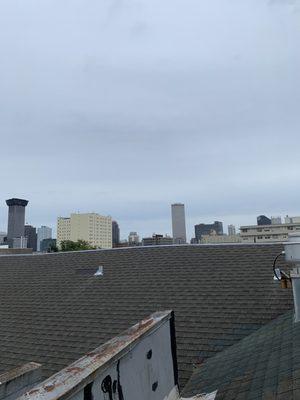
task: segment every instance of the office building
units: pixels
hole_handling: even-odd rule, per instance
[[[176,203],[171,205],[172,223],[172,233],[174,241],[177,244],[186,243],[186,228],[185,215],[185,211],[184,204],[180,203]]]
[[[4,242],[5,242],[7,235],[7,233],[5,232],[0,232],[0,245],[5,244]]]
[[[259,215],[257,218],[257,225],[271,225],[271,219],[267,217],[264,215]]]
[[[23,236],[19,237],[13,238],[12,243],[12,248],[15,249],[24,249],[28,248],[27,243],[27,237]]]
[[[287,240],[289,234],[300,230],[300,224],[299,217],[286,217],[286,221],[293,221],[293,222],[274,224],[260,225],[240,226],[240,235],[242,239],[242,242],[249,243],[279,242],[283,242]]]
[[[153,234],[152,237],[144,238],[142,240],[142,245],[145,246],[169,245],[173,245],[174,243],[174,241],[172,237],[165,235],[167,236],[164,236],[160,234]]]
[[[40,242],[40,252],[51,252],[52,249],[56,247],[56,239],[48,238],[44,239]]]
[[[206,224],[202,223],[197,225],[195,225],[195,237],[199,243],[200,242],[201,242],[202,235],[223,235],[223,223],[219,221],[214,221],[214,223],[212,224]]]
[[[60,243],[66,240],[70,240],[75,242],[79,240],[83,240],[87,242],[92,246],[98,248],[112,248],[112,219],[108,216],[103,216],[96,213],[73,213],[69,218],[59,217],[57,221],[57,246],[60,247]]]
[[[25,225],[25,236],[27,240],[27,247],[32,249],[34,252],[37,251],[37,237],[36,228],[31,225]]]
[[[113,247],[118,247],[118,246],[120,242],[120,231],[118,223],[116,221],[112,221],[112,243]]]
[[[242,241],[240,235],[228,235],[222,234],[224,235],[202,235],[200,242],[202,244],[220,244],[241,243]]]
[[[47,226],[42,226],[37,229],[37,251],[42,251],[40,247],[41,246],[41,242],[45,239],[51,239],[52,237],[52,228],[51,228]]]
[[[15,198],[12,198],[5,201],[9,208],[8,211],[8,220],[7,239],[7,243],[9,246],[9,248],[14,248],[14,246],[22,245],[24,244],[25,224],[25,208],[29,202],[27,200]]]
[[[271,220],[271,224],[273,225],[277,225],[282,223],[282,220],[280,216],[274,217],[272,215]]]
[[[228,236],[235,236],[236,234],[236,230],[235,225],[230,224],[229,226],[228,224]]]
[[[139,238],[139,234],[138,236],[137,232],[130,232],[128,236],[128,245],[130,246],[139,245],[140,240]]]
[[[288,224],[292,223],[296,224],[294,223],[299,223],[300,225],[300,216],[289,217],[288,214],[285,218],[285,223]]]

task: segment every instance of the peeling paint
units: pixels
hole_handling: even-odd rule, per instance
[[[103,370],[108,368],[110,364],[121,358],[130,351],[141,341],[143,337],[154,331],[171,319],[172,315],[171,311],[166,311],[153,314],[132,327],[122,334],[114,338],[105,344],[90,352],[80,359],[48,379],[44,383],[28,392],[19,399],[22,400],[31,400],[35,399],[46,400],[54,400],[71,396],[84,388],[95,379],[96,374]],[[124,400],[123,390],[121,382],[120,369],[119,363],[117,363],[117,376],[116,383],[112,379],[111,386],[111,391],[115,387],[117,397],[114,397],[119,400]]]

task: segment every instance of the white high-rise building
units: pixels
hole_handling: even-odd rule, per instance
[[[236,229],[235,225],[231,224],[229,225],[228,226],[228,234],[229,236],[233,236],[236,235]]]
[[[52,237],[52,228],[45,226],[41,226],[41,227],[37,229],[37,251],[41,251],[40,250],[41,241],[45,239],[51,239]]]
[[[104,216],[94,213],[77,213],[72,215],[68,218],[59,217],[57,221],[57,245],[59,248],[62,241],[70,240],[75,242],[79,240],[83,240],[87,242],[92,246],[98,248],[112,248],[112,219],[108,216]]]
[[[179,244],[186,243],[186,230],[185,215],[185,211],[184,204],[180,203],[176,203],[171,205],[172,221],[172,233],[174,241],[175,244]]]
[[[140,239],[138,234],[136,233],[138,232],[130,232],[128,236],[128,241],[129,245],[139,244]]]

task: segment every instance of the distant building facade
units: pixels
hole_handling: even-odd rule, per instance
[[[174,242],[173,238],[168,236],[164,236],[160,234],[153,234],[152,237],[144,238],[142,240],[142,245],[145,246],[164,245],[173,245],[174,243]]]
[[[236,229],[235,225],[230,224],[229,226],[228,224],[228,236],[235,236],[236,234]]]
[[[118,223],[116,221],[112,221],[112,243],[113,247],[118,247],[118,246],[120,242],[120,231]]]
[[[241,243],[242,241],[240,235],[228,235],[222,234],[224,235],[202,235],[200,243],[203,244],[213,244],[232,243]]]
[[[40,243],[40,252],[50,252],[52,248],[56,247],[56,239],[50,238],[45,238],[47,239],[43,239]]]
[[[176,203],[171,205],[172,223],[172,233],[174,241],[177,244],[186,243],[186,231],[185,212],[185,208],[184,204],[180,203]]]
[[[8,220],[7,239],[7,243],[10,248],[17,248],[13,246],[24,245],[25,241],[25,208],[28,204],[28,200],[20,199],[16,198],[12,198],[5,201],[8,206]]]
[[[264,215],[259,215],[257,218],[257,225],[270,225],[271,223],[271,219]]]
[[[14,238],[13,237],[12,246],[11,248],[16,249],[24,249],[28,248],[27,243],[27,237],[23,236],[22,237],[18,237]]]
[[[286,217],[285,221],[293,221],[293,222],[274,224],[261,225],[243,226],[240,227],[240,235],[242,239],[242,242],[249,243],[254,243],[277,242],[283,242],[287,240],[289,234],[300,230],[300,217]]]
[[[47,226],[42,226],[37,229],[37,251],[42,251],[40,247],[41,243],[44,239],[51,239],[52,237],[52,228],[51,228]]]
[[[5,232],[0,232],[0,245],[5,244],[5,240],[7,237],[7,233]]]
[[[69,218],[59,217],[57,221],[57,246],[60,247],[61,241],[70,240],[75,242],[79,240],[83,240],[87,242],[92,246],[98,248],[112,248],[112,219],[108,216],[103,216],[96,213],[73,213]]]
[[[37,251],[37,235],[36,228],[31,225],[25,225],[24,234],[27,239],[27,248],[31,248],[34,252]]]
[[[139,234],[138,236],[137,232],[130,232],[128,236],[128,245],[131,246],[139,245],[140,241]]]
[[[201,242],[201,239],[203,235],[223,235],[223,223],[219,221],[216,221],[212,224],[206,224],[200,223],[202,224],[195,225],[195,237],[198,242]]]
[[[273,225],[277,225],[282,223],[282,220],[280,216],[274,217],[272,215],[271,220],[271,224]]]

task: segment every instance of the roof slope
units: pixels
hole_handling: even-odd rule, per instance
[[[300,399],[300,323],[293,323],[293,312],[289,311],[231,347],[206,361],[193,375],[184,390],[184,396],[196,394],[200,392],[209,393],[218,389],[216,400],[268,399],[287,400]]]
[[[175,314],[180,383],[184,384],[191,375],[193,364],[200,364],[207,358],[233,344],[292,307],[291,290],[282,290],[272,277],[272,260],[282,249],[280,245],[249,245],[201,246],[182,245],[178,246],[122,249],[42,255],[12,256],[0,256],[0,373],[26,362],[33,361],[43,364],[44,377],[51,375],[92,349],[103,343],[146,316],[158,310],[173,309]],[[104,276],[98,278],[93,275],[99,265],[104,265]]]

